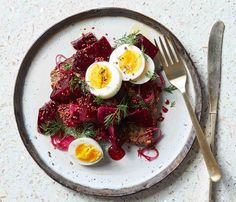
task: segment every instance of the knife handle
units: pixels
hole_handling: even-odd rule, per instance
[[[207,142],[206,138],[202,130],[198,120],[195,114],[186,92],[184,92],[182,93],[191,119],[196,132],[197,139],[199,143],[200,148],[204,158],[209,175],[212,181],[215,182],[219,181],[221,177],[221,173],[218,165],[215,159],[208,143]]]
[[[216,124],[217,114],[215,113],[210,113],[210,131],[209,142],[212,152],[214,153],[215,137],[215,132]]]

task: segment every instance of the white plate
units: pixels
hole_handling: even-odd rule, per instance
[[[108,34],[107,38],[112,44],[113,37],[118,38],[128,31],[134,24],[141,23],[150,39],[159,38],[157,37],[164,34],[168,37],[172,37],[175,40],[189,71],[188,91],[193,105],[200,116],[201,106],[201,91],[196,71],[192,62],[181,43],[176,39],[174,35],[163,26],[157,22],[141,14],[128,10],[116,8],[104,8],[106,9],[93,10],[78,14],[68,18],[60,22],[48,30],[36,41],[27,54],[22,63],[16,82],[14,99],[15,109],[15,113],[19,131],[26,147],[34,159],[46,173],[58,182],[72,189],[90,194],[108,196],[127,195],[149,187],[163,179],[177,167],[184,158],[192,145],[195,136],[192,130],[192,124],[182,97],[176,90],[173,94],[163,93],[161,100],[163,101],[167,98],[171,101],[175,101],[176,105],[165,115],[165,120],[160,125],[164,135],[163,139],[157,145],[160,155],[156,160],[150,162],[143,158],[138,157],[137,152],[137,147],[132,145],[130,149],[124,147],[127,151],[125,157],[119,161],[114,161],[107,157],[99,163],[90,167],[81,166],[75,162],[71,163],[71,159],[68,153],[54,149],[48,137],[41,135],[37,132],[37,120],[38,110],[44,103],[48,101],[51,90],[50,85],[50,71],[55,67],[55,56],[60,53],[68,57],[72,55],[75,51],[70,44],[71,41],[78,38],[83,32],[94,32],[97,37]]]

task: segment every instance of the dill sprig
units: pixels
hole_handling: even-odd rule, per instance
[[[73,67],[69,64],[66,64],[62,67],[66,70],[69,70]]]
[[[136,31],[130,34],[125,34],[119,39],[115,40],[115,46],[117,47],[121,45],[126,44],[132,45],[136,43],[137,43],[137,35],[141,32],[139,31],[140,30]]]
[[[139,97],[139,102],[138,103],[132,104],[132,106],[131,107],[135,109],[140,108],[149,109],[150,108],[150,104],[147,104],[140,95]]]
[[[70,81],[70,88],[72,91],[76,88],[79,87],[83,93],[87,93],[89,92],[88,88],[89,89],[87,84],[86,84],[85,80],[80,79],[80,78],[75,75],[74,74]]]
[[[98,105],[102,104],[103,102],[104,104],[104,100],[98,96],[96,96],[95,98],[94,96],[94,101],[92,102],[94,102]]]
[[[65,125],[59,121],[51,121],[46,124],[42,124],[41,126],[44,132],[44,134],[50,136],[55,134],[59,132],[63,132],[64,131],[65,136],[70,135],[71,135],[77,138],[82,137],[93,137],[96,133],[96,131],[94,129],[94,125],[91,123],[85,123],[81,126],[77,127],[78,128],[69,127]]]
[[[146,62],[148,59],[147,55],[145,53],[145,49],[143,45],[141,45],[141,51],[144,58]]]
[[[117,122],[119,125],[122,117],[125,118],[127,116],[128,112],[128,103],[124,101],[124,99],[122,99],[122,101],[117,106],[117,108],[115,112],[110,114],[105,117],[104,122],[105,127],[108,128],[109,126],[114,124],[115,120],[117,120]]]
[[[171,92],[178,89],[173,85],[171,83],[171,85],[163,89],[165,91],[172,94],[174,92]]]
[[[160,77],[159,76],[156,72],[151,72],[149,69],[145,75],[147,77],[151,79],[151,80],[155,80]]]
[[[84,123],[82,127],[82,128],[79,129],[77,134],[78,136],[76,137],[94,137],[96,134],[96,130],[95,132],[94,125],[91,123]]]
[[[40,127],[41,127],[45,135],[49,136],[59,132],[62,130],[62,124],[56,121],[52,121],[47,123],[42,123]]]
[[[174,101],[172,101],[170,105],[171,108],[175,107],[176,102]]]

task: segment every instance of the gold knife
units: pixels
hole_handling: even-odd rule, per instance
[[[221,61],[222,51],[223,37],[225,25],[222,21],[217,21],[213,26],[211,30],[208,46],[208,86],[209,100],[209,104],[210,128],[210,132],[209,141],[212,151],[213,153],[214,151],[214,143],[217,119],[218,103],[220,91],[221,75]],[[209,201],[212,201],[212,183],[210,179],[209,196]]]

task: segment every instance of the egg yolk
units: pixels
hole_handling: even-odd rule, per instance
[[[84,144],[86,143],[78,145],[75,151],[75,154],[78,159],[84,162],[89,162],[91,163],[96,161],[101,158],[102,154],[102,152],[97,149],[97,148],[90,144]]]
[[[97,64],[93,66],[92,66],[89,78],[90,82],[90,86],[94,88],[100,89],[105,87],[110,83],[112,76],[111,72],[107,66],[102,66]]]
[[[122,72],[126,74],[131,74],[136,73],[139,69],[141,65],[141,55],[138,53],[130,50],[126,50],[119,58],[119,66]]]

